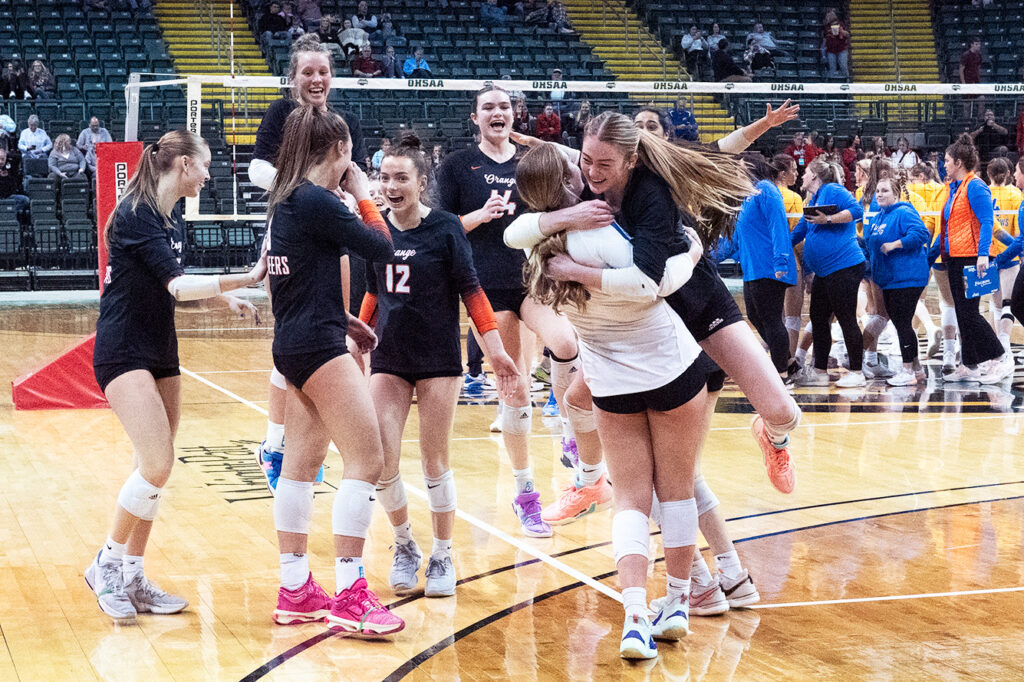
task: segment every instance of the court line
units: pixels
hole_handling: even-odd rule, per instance
[[[484,521],[460,509],[456,509],[456,517],[494,536],[519,550],[531,555],[552,567],[587,585],[614,600],[621,602],[621,595],[616,591],[592,579],[584,573],[573,568],[544,552],[512,536]],[[268,411],[253,403],[184,367],[179,367],[182,373],[228,396],[265,416],[269,415]],[[425,500],[428,499],[426,492],[417,487],[406,482],[406,490]],[[333,443],[330,448],[334,449]]]
[[[756,604],[748,608],[761,610],[792,607],[817,606],[907,600],[914,599],[937,598],[1019,592],[1024,591],[1024,585],[1015,587],[983,589],[906,595],[890,595],[875,597],[854,598],[786,603]]]

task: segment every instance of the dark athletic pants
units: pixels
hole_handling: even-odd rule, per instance
[[[811,290],[809,312],[812,325],[815,366],[817,370],[827,370],[828,357],[832,342],[830,321],[833,313],[841,326],[852,371],[861,371],[863,356],[863,340],[856,313],[858,289],[866,266],[862,263],[836,271],[826,276],[815,275]]]
[[[907,288],[883,289],[882,293],[888,315],[896,329],[899,341],[902,361],[908,364],[918,358],[918,343],[917,334],[913,327],[913,320],[917,303],[923,291],[923,287],[909,287]]]
[[[995,332],[981,314],[979,310],[980,297],[966,299],[963,272],[964,266],[976,265],[977,259],[969,257],[947,257],[943,255],[943,261],[947,267],[949,283],[961,339],[962,363],[972,368],[983,362],[1000,357],[1004,351]]]
[[[785,294],[789,284],[772,279],[763,278],[744,282],[743,289],[744,301],[748,318],[768,346],[773,364],[778,372],[785,372],[789,363],[789,338],[784,324],[783,313]]]

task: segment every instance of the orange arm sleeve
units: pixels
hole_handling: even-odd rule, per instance
[[[383,235],[390,242],[392,242],[390,232],[375,203],[372,200],[367,199],[359,201],[358,206],[363,222],[371,229]]]
[[[375,327],[376,322],[377,302],[377,295],[368,292],[364,294],[359,313],[359,319],[371,327]]]
[[[482,335],[489,331],[497,329],[496,318],[488,299],[482,289],[478,286],[474,290],[461,294],[469,314],[475,325],[479,333]]]

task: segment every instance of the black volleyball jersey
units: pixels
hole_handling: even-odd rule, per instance
[[[176,208],[171,217],[172,228],[167,227],[165,219],[144,202],[133,211],[128,200],[118,206],[113,220],[108,265],[101,298],[94,354],[94,365],[120,363],[126,360],[138,360],[153,368],[178,367],[177,341],[174,322],[175,299],[167,290],[167,283],[183,273],[182,259],[185,251],[184,221]]]
[[[263,160],[275,165],[279,149],[283,139],[285,123],[289,114],[299,106],[297,101],[287,98],[282,98],[272,103],[265,113],[258,129],[253,152],[253,158]],[[366,150],[359,119],[349,112],[336,110],[328,105],[328,109],[342,116],[349,128],[352,146],[352,160],[361,165],[366,157]]]
[[[367,225],[354,216],[332,192],[304,180],[289,197],[275,208],[268,230],[269,237],[268,268],[275,325],[273,353],[283,355],[297,355],[309,352],[344,348],[347,329],[346,307],[341,284],[340,258],[348,248],[366,259],[387,260],[392,256],[392,245],[385,225],[372,201],[364,200],[359,204]]]
[[[527,257],[521,249],[511,249],[504,244],[504,230],[520,212],[520,200],[514,179],[519,158],[515,157],[503,163],[497,163],[477,147],[449,154],[444,160],[438,172],[438,191],[440,208],[461,217],[481,208],[494,193],[503,196],[508,202],[507,212],[498,218],[480,225],[466,234],[472,247],[475,267],[483,289],[524,289],[523,267]]]
[[[395,228],[385,214],[394,245],[391,262],[367,263],[367,295],[359,317],[372,324],[375,305],[378,345],[371,357],[371,369],[401,372],[461,371],[461,335],[459,325],[459,295],[465,301],[468,311],[481,333],[497,328],[494,315],[477,279],[471,248],[458,216],[436,209],[430,212],[416,228],[403,231]]]

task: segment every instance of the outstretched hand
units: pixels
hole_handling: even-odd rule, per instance
[[[766,113],[764,117],[771,127],[777,127],[789,121],[796,120],[799,114],[800,108],[799,104],[792,105],[789,98],[777,109],[773,110],[770,103],[766,104]]]

